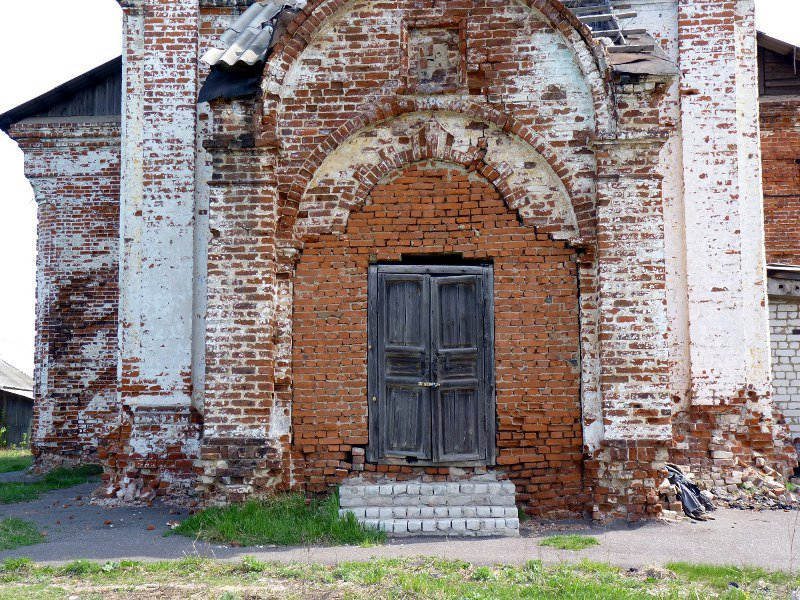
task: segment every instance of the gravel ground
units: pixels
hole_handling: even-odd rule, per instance
[[[15,517],[36,522],[47,535],[47,543],[0,552],[0,560],[14,556],[27,556],[40,563],[61,563],[80,558],[102,561],[126,558],[142,560],[175,559],[191,554],[233,561],[247,555],[268,561],[334,563],[353,560],[368,560],[372,557],[433,556],[464,560],[476,564],[519,564],[531,559],[539,559],[549,563],[590,559],[628,567],[662,565],[670,561],[759,566],[772,569],[795,570],[800,564],[800,512],[769,511],[757,512],[720,509],[714,513],[715,520],[702,523],[684,522],[672,524],[658,522],[635,526],[622,525],[606,528],[593,527],[590,523],[577,521],[527,526],[521,538],[463,539],[403,539],[373,548],[347,547],[270,547],[232,548],[164,534],[169,530],[168,522],[184,519],[188,514],[162,506],[147,508],[107,508],[88,504],[87,500],[97,483],[47,493],[34,502],[0,506],[0,518]],[[539,546],[540,538],[561,531],[597,536],[600,545],[577,552],[563,551]]]

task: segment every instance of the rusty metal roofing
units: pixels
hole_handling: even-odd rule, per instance
[[[262,0],[254,3],[227,29],[214,46],[205,53],[201,60],[211,66],[215,66],[221,63],[232,67],[238,64],[252,66],[265,60],[267,54],[277,37],[276,32],[280,24],[281,17],[287,12],[291,14],[303,8],[305,0]]]
[[[0,359],[0,390],[28,398],[33,399],[33,380],[28,375],[4,361]]]

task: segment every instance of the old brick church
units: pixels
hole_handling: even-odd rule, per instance
[[[708,483],[736,485],[738,472],[756,460],[786,474],[796,463],[784,413],[800,415],[800,385],[778,404],[771,383],[770,308],[786,330],[773,330],[773,351],[800,348],[800,317],[768,298],[767,258],[781,303],[798,306],[800,183],[800,92],[796,48],[755,35],[753,0],[630,0],[623,11],[602,0],[265,0],[124,0],[123,56],[0,117],[0,125],[21,145],[39,206],[36,385],[33,443],[39,466],[96,460],[105,467],[102,494],[125,503],[154,498],[202,504],[236,501],[289,489],[318,494],[343,484],[343,507],[359,494],[403,495],[495,493],[486,503],[505,506],[505,530],[516,528],[515,502],[533,516],[647,517],[660,514],[658,487],[666,461],[686,465]],[[413,527],[409,509],[391,527]]]

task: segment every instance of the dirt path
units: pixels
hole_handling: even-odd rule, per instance
[[[600,545],[578,552],[562,551],[538,546],[541,537],[556,532],[549,528],[544,532],[532,532],[516,539],[457,539],[432,541],[424,539],[394,541],[384,546],[369,548],[347,547],[277,548],[231,548],[199,542],[179,536],[163,536],[169,529],[167,522],[185,518],[187,513],[171,514],[167,507],[109,509],[85,504],[95,484],[89,484],[46,494],[34,502],[0,506],[0,518],[16,517],[36,522],[47,534],[47,543],[0,552],[0,560],[12,556],[27,556],[40,563],[56,563],[85,558],[101,561],[122,559],[172,559],[190,555],[213,557],[225,560],[250,555],[266,561],[333,563],[371,558],[426,555],[465,560],[475,564],[519,564],[531,559],[540,559],[548,563],[589,559],[629,567],[661,565],[669,561],[760,566],[773,569],[793,570],[800,567],[800,512],[750,512],[721,509],[715,513],[716,520],[703,523],[684,522],[677,524],[652,523],[645,525],[598,529],[583,523],[564,524],[570,531],[597,536]]]

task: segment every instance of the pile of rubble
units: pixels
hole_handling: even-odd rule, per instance
[[[779,473],[769,467],[762,458],[757,457],[754,466],[743,466],[736,460],[736,470],[729,472],[725,478],[710,483],[694,477],[688,465],[677,465],[688,481],[695,484],[703,498],[718,507],[726,507],[745,510],[800,510],[800,479],[793,478],[789,483],[785,482]],[[680,520],[686,517],[682,500],[680,487],[670,482],[670,478],[665,476],[658,490],[663,509],[662,516],[668,520]]]

